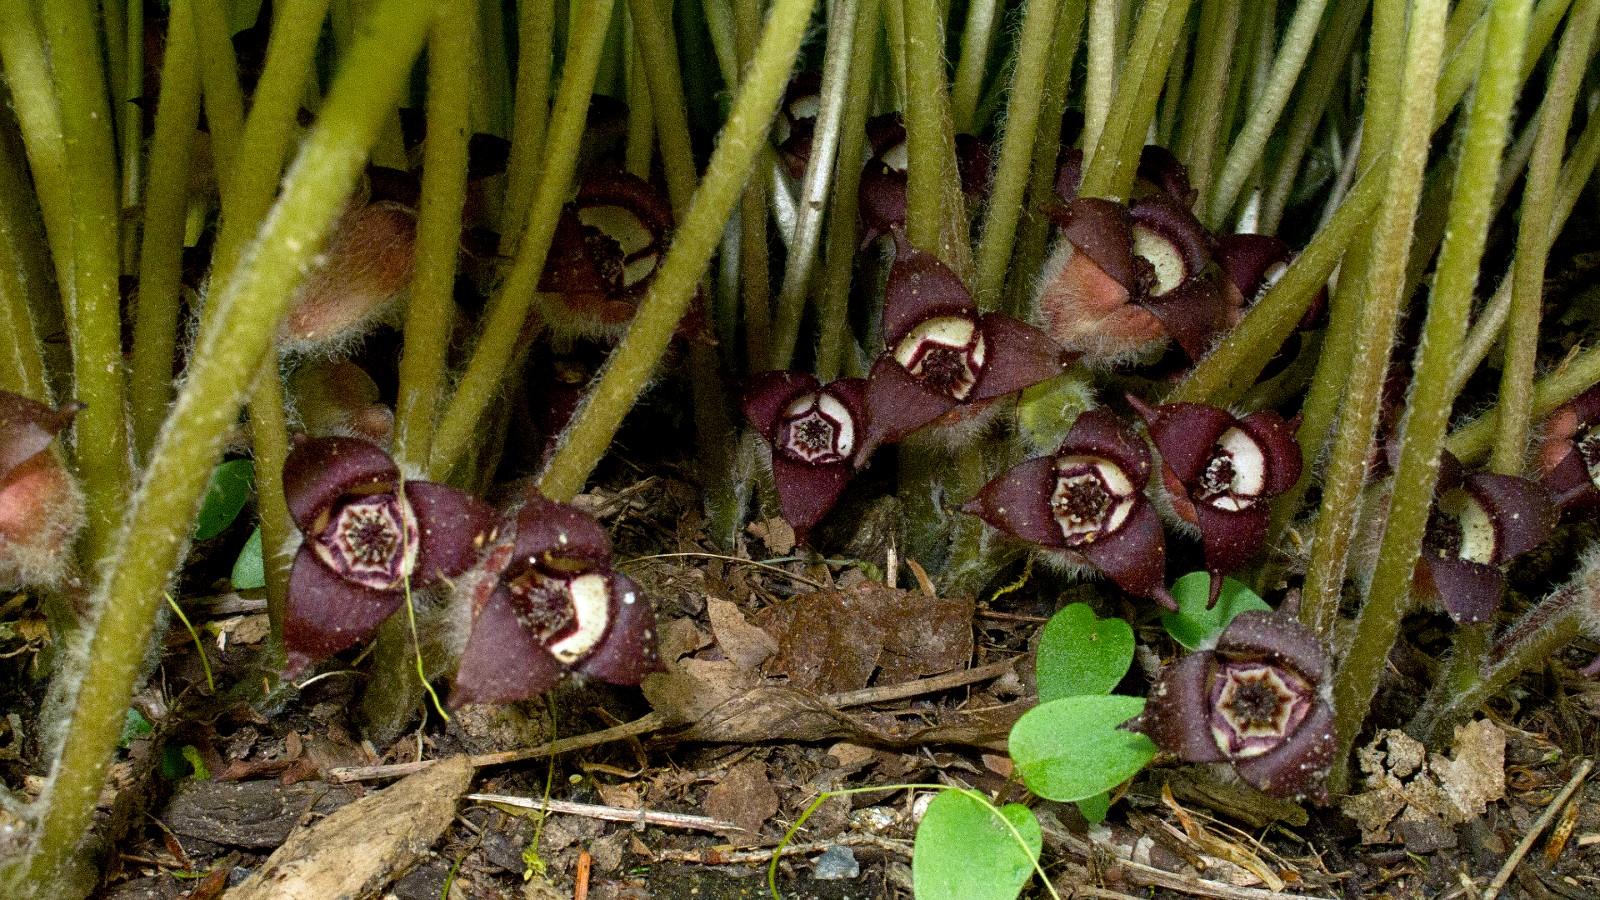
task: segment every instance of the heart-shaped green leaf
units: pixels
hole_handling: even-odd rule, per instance
[[[233,566],[231,577],[232,586],[236,590],[246,590],[257,589],[265,586],[264,567],[262,552],[262,536],[261,531],[258,526],[247,540]]]
[[[1031,791],[1045,798],[1063,802],[1081,800],[1108,790],[1136,774],[1156,754],[1156,747],[1146,736],[1127,731],[1119,727],[1142,712],[1145,699],[1112,695],[1067,697],[1043,704],[1023,715],[1011,729],[1009,748],[1018,773]]]
[[[1134,650],[1134,634],[1128,623],[1118,618],[1099,618],[1087,604],[1074,603],[1057,612],[1042,629],[1036,662],[1037,685],[1040,703],[1045,703],[1068,696],[1109,694],[1126,674],[1132,662]]]
[[[1196,650],[1217,635],[1239,614],[1251,610],[1271,611],[1271,607],[1247,586],[1233,578],[1224,578],[1215,608],[1206,609],[1210,587],[1210,574],[1202,571],[1190,573],[1177,580],[1172,587],[1171,593],[1179,605],[1179,612],[1162,615],[1163,626],[1172,637],[1187,649]]]
[[[213,471],[201,509],[197,519],[194,534],[194,540],[206,540],[216,536],[226,529],[237,517],[249,499],[253,482],[253,462],[247,459],[238,459],[221,463]]]
[[[917,829],[912,862],[914,890],[917,900],[1014,900],[1033,874],[1042,843],[1041,828],[1031,811],[1017,803],[997,809],[976,793],[955,789],[943,791],[931,801]]]
[[[1102,792],[1091,797],[1076,801],[1075,804],[1080,813],[1089,824],[1098,824],[1104,821],[1108,813],[1111,801],[1109,792]]]

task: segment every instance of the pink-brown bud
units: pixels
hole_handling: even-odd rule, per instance
[[[27,586],[52,586],[59,583],[69,567],[73,541],[84,521],[84,500],[74,479],[49,447],[82,406],[70,403],[56,409],[9,392],[0,391],[0,591]]]

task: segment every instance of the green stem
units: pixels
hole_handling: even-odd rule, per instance
[[[210,474],[260,361],[266,354],[295,285],[303,278],[359,174],[382,117],[396,102],[438,4],[386,0],[348,59],[262,233],[241,262],[235,277],[214,294],[215,323],[202,333],[177,403],[158,441],[139,491],[134,496],[104,579],[91,598],[98,615],[88,634],[87,666],[69,702],[70,719],[45,792],[34,845],[10,874],[15,897],[48,896],[68,869],[88,828],[146,650],[163,589],[178,563]]]
[[[262,555],[271,637],[269,652],[275,664],[282,659],[282,631],[286,615],[289,576],[292,559],[284,550],[291,542],[295,528],[289,512],[283,481],[283,470],[290,448],[284,390],[277,359],[270,353],[259,365],[248,405],[252,454],[254,461],[256,500],[263,551]]]
[[[1083,102],[1085,119],[1080,145],[1088,156],[1098,144],[1105,127],[1114,95],[1118,89],[1119,65],[1122,49],[1118,40],[1118,18],[1121,7],[1119,0],[1088,0],[1087,68]]]
[[[120,213],[117,202],[116,163],[98,39],[85,4],[58,1],[42,7],[42,21],[51,46],[53,69],[59,100],[64,147],[72,164],[65,169],[72,212],[72,282],[69,320],[75,399],[88,405],[75,420],[76,465],[85,490],[89,516],[84,544],[89,562],[98,563],[109,549],[113,532],[124,507],[130,477],[120,321]]]
[[[1225,104],[1234,47],[1239,36],[1243,0],[1204,0],[1197,31],[1205,38],[1196,42],[1195,56],[1184,101],[1175,152],[1187,166],[1191,183],[1202,197],[1209,195],[1215,154],[1221,128],[1221,117],[1216,114]]]
[[[771,272],[768,239],[768,191],[765,179],[751,176],[747,181],[741,200],[739,253],[741,300],[745,333],[746,365],[751,373],[765,370],[770,355],[772,314],[770,292]],[[734,65],[730,69],[735,75],[748,65],[760,36],[760,9],[756,0],[735,0],[728,15]],[[709,2],[706,10],[729,8],[722,2]],[[737,80],[724,78],[730,84]]]
[[[1046,78],[1060,5],[1059,0],[1029,0],[1024,12],[999,155],[993,179],[987,215],[977,253],[977,272],[973,292],[983,310],[997,307],[1010,263],[1024,195],[1031,171]]]
[[[524,232],[505,282],[491,302],[468,366],[436,430],[428,468],[433,479],[443,480],[460,461],[509,370],[543,270],[559,215],[575,171],[589,102],[594,86],[613,8],[613,0],[591,0],[571,26],[565,64]]]
[[[1567,358],[1554,370],[1535,382],[1529,406],[1531,419],[1541,419],[1563,404],[1600,382],[1600,344]],[[1462,426],[1452,433],[1445,447],[1466,466],[1474,465],[1488,456],[1496,431],[1497,413],[1492,411]]]
[[[628,43],[630,56],[626,89],[629,114],[624,149],[624,167],[630,174],[649,180],[655,149],[655,116],[645,69],[646,65],[636,33],[637,28],[630,14],[627,21]]]
[[[769,11],[763,35],[694,200],[679,227],[673,243],[621,343],[612,354],[570,425],[541,479],[540,489],[552,499],[567,500],[579,491],[662,356],[721,237],[723,225],[752,170],[810,18],[812,0],[777,0]]]
[[[162,85],[150,155],[149,188],[140,258],[138,302],[134,326],[130,389],[136,458],[146,460],[171,400],[181,289],[181,265],[189,197],[188,188],[200,96],[197,46],[189,0],[174,0],[170,10],[167,40],[160,77]]]
[[[907,157],[906,237],[912,245],[937,256],[966,281],[971,281],[972,264],[965,204],[957,173],[953,134],[949,113],[944,45],[944,24],[938,0],[887,0],[903,9],[906,35],[906,95],[905,118]]]
[[[670,202],[676,216],[683,216],[694,194],[697,177],[688,126],[681,74],[671,23],[662,16],[657,0],[628,0],[630,12],[635,23],[635,36],[643,59]]]
[[[792,362],[822,232],[823,221],[841,137],[841,121],[851,80],[850,68],[859,0],[836,0],[834,20],[830,23],[820,90],[821,97],[807,164],[800,186],[798,212],[781,283],[771,337],[769,369],[787,369]]]
[[[1165,147],[1171,147],[1183,97],[1183,90],[1191,69],[1191,51],[1196,23],[1194,17],[1186,16],[1183,21],[1172,63],[1168,65],[1165,84],[1149,142]]]
[[[1543,292],[1543,279],[1550,242],[1548,237],[1569,124],[1581,81],[1590,61],[1590,51],[1600,17],[1600,0],[1579,0],[1572,8],[1540,110],[1540,126],[1525,185],[1512,281],[1511,305],[1505,333],[1505,357],[1497,406],[1498,431],[1490,462],[1491,469],[1502,474],[1521,474],[1524,468],[1530,422],[1528,398],[1533,384]]]
[[[53,400],[30,300],[27,263],[28,243],[26,214],[32,199],[25,177],[25,169],[13,155],[11,142],[0,138],[0,389],[51,404]]]
[[[69,296],[72,283],[73,216],[59,106],[52,88],[52,79],[36,5],[19,0],[0,0],[0,20],[6,23],[0,30],[0,60],[4,65],[11,102],[17,116],[58,283],[64,299]],[[73,314],[72,303],[62,301],[68,318]]]
[[[1092,155],[1086,155],[1084,173],[1079,192],[1081,196],[1122,200],[1128,197],[1136,175],[1137,165],[1165,78],[1166,68],[1188,12],[1190,0],[1151,0],[1143,6],[1128,53],[1129,62],[1120,76],[1110,116]]]
[[[194,0],[195,27],[200,46],[201,76],[208,131],[219,189],[225,211],[229,205],[236,160],[240,155],[244,116],[244,104],[227,12],[221,0]]]
[[[1302,0],[1297,5],[1272,65],[1265,92],[1250,104],[1250,114],[1234,142],[1201,217],[1213,228],[1219,227],[1232,208],[1243,186],[1264,155],[1266,145],[1295,86],[1312,45],[1320,34],[1320,26],[1327,0]]]
[[[972,0],[968,7],[961,42],[961,49],[952,86],[950,104],[953,127],[957,133],[971,133],[974,129],[974,120],[988,67],[988,61],[996,33],[997,11],[998,3],[994,0]]]
[[[502,232],[499,253],[509,256],[515,253],[537,184],[550,111],[549,97],[556,0],[521,0],[519,5],[518,40],[519,52],[512,139],[506,179],[506,195],[502,211]]]
[[[857,254],[858,191],[866,145],[864,134],[872,99],[872,85],[880,25],[880,0],[860,0],[852,46],[849,83],[845,93],[846,100],[839,127],[840,141],[834,179],[835,188],[826,240],[819,309],[820,332],[814,371],[824,384],[839,378],[850,338],[848,325],[850,288]]]
[[[140,204],[142,183],[144,111],[138,102],[143,96],[145,19],[143,0],[117,0],[126,3],[127,27],[124,37],[125,68],[115,96],[119,146],[122,166],[121,207],[126,211],[137,209]],[[137,248],[137,230],[131,217],[122,224],[122,269],[130,274],[135,271]]]

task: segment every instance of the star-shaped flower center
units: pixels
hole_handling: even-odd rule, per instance
[[[1120,528],[1131,510],[1136,495],[1131,480],[1114,462],[1098,457],[1083,455],[1069,455],[1058,460],[1056,466],[1056,484],[1050,500],[1052,512],[1069,546],[1078,546],[1092,542]]]
[[[603,574],[593,572],[573,577],[555,577],[531,568],[505,583],[514,600],[520,623],[536,636],[557,659],[566,664],[574,663],[595,647],[603,636],[610,618],[610,584]]]
[[[1442,558],[1454,558],[1486,565],[1493,564],[1496,542],[1495,525],[1489,513],[1467,490],[1456,488],[1444,494],[1437,503],[1426,532],[1424,542],[1425,549]]]
[[[849,409],[835,397],[823,392],[807,394],[791,402],[784,412],[778,436],[778,447],[798,461],[813,465],[833,464],[846,460],[855,449],[855,424]]]
[[[399,586],[404,578],[412,572],[418,551],[418,529],[412,512],[402,496],[392,493],[383,493],[353,500],[338,508],[313,544],[314,549],[326,564],[345,579],[376,590],[391,590]]]
[[[974,318],[963,316],[945,316],[930,319],[919,324],[902,339],[895,349],[895,358],[907,371],[927,388],[956,400],[964,400],[970,395],[983,368],[986,354],[985,342]]]
[[[1306,681],[1292,671],[1260,662],[1222,663],[1213,684],[1211,730],[1220,750],[1234,758],[1249,758],[1266,752],[1294,733],[1311,707],[1312,689]]]
[[[1600,428],[1595,428],[1587,431],[1575,442],[1576,448],[1585,466],[1591,482],[1600,488]]]
[[[1199,479],[1198,499],[1223,510],[1238,511],[1252,506],[1260,497],[1265,486],[1265,454],[1255,439],[1238,427],[1227,429],[1219,438]]]

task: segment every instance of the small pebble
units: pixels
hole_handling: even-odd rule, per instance
[[[813,869],[813,878],[820,880],[840,880],[857,878],[860,873],[860,868],[852,850],[848,846],[835,845],[826,850],[816,859]]]

